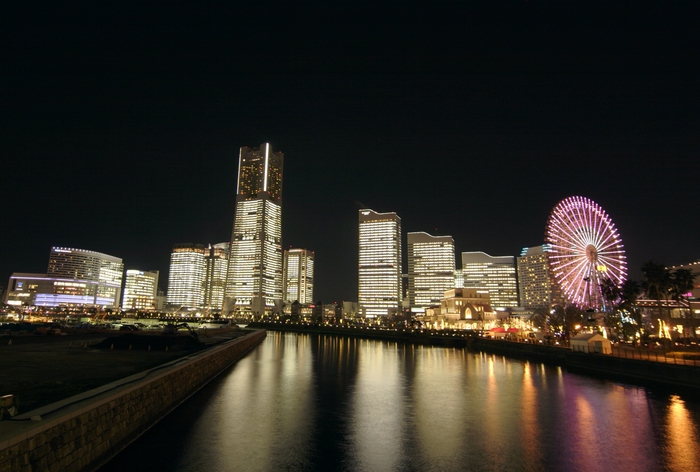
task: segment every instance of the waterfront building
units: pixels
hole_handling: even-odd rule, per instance
[[[408,266],[408,295],[410,307],[424,308],[439,305],[444,294],[447,290],[454,289],[455,279],[455,257],[454,242],[452,236],[433,236],[424,232],[412,232],[407,234]]]
[[[167,303],[177,308],[185,307],[190,308],[198,308],[202,306],[204,301],[204,288],[206,265],[205,258],[208,252],[207,246],[200,244],[185,243],[183,244],[175,244],[171,253],[167,295]]]
[[[209,245],[205,254],[205,273],[203,302],[203,306],[206,310],[218,312],[222,310],[225,292],[228,268],[229,246],[229,242],[223,242],[217,244]]]
[[[359,213],[359,256],[358,279],[358,300],[360,315],[370,318],[399,314],[402,301],[402,280],[401,219],[394,213],[378,213],[369,209],[361,209]]]
[[[679,269],[683,269],[690,270],[691,273],[695,275],[694,283],[694,287],[689,298],[694,299],[700,299],[700,260],[688,264],[684,264],[667,268],[673,271]],[[697,314],[700,315],[700,313]]]
[[[480,251],[473,252],[461,252],[462,262],[463,288],[472,289],[489,294],[491,306],[498,311],[505,308],[518,306],[518,291],[515,262],[515,256],[492,256]]]
[[[523,248],[520,257],[517,258],[517,271],[519,288],[520,304],[525,308],[549,308],[555,304],[564,304],[564,298],[553,277],[550,270],[547,254],[551,248],[547,245],[542,245],[528,248]]]
[[[461,289],[455,288],[445,292],[440,302],[439,319],[444,321],[444,327],[463,329],[490,329],[496,319],[496,314],[492,308],[488,292],[484,292],[476,289],[462,288]]]
[[[284,299],[291,302],[296,301],[303,303],[311,303],[313,299],[314,279],[314,267],[315,257],[314,252],[306,249],[296,248],[291,248],[284,251],[283,287]]]
[[[127,310],[131,310],[152,311],[157,309],[157,298],[158,287],[159,271],[143,271],[130,269],[126,271],[123,299],[122,300],[122,309]]]
[[[273,152],[270,144],[266,143],[257,148],[240,148],[236,196],[236,208],[232,234],[226,290],[226,310],[239,315],[260,315],[273,312],[279,306],[283,296],[283,276],[282,272],[283,256],[281,242],[282,180],[284,155],[280,152]]]
[[[98,252],[74,248],[52,247],[46,274],[15,273],[10,278],[6,299],[8,304],[18,306],[91,306],[116,308],[120,301],[123,270],[122,259]]]

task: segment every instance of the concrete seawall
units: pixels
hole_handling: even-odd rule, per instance
[[[264,340],[266,332],[261,330],[172,362],[27,413],[14,418],[21,421],[0,421],[0,472],[31,471],[73,471],[94,470],[103,464],[212,379]],[[32,417],[42,419],[32,421]]]

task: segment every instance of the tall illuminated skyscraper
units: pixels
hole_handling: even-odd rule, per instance
[[[515,260],[514,256],[491,256],[483,252],[477,251],[475,252],[462,252],[463,288],[475,289],[479,292],[489,294],[492,308],[518,307],[518,291],[516,275]]]
[[[378,213],[369,209],[361,209],[359,213],[359,259],[358,282],[358,302],[360,313],[368,317],[374,317],[385,316],[399,312],[402,299],[402,284],[401,219],[394,213]]]
[[[226,287],[227,309],[241,315],[260,315],[272,312],[276,302],[282,300],[282,270],[283,256],[281,242],[282,229],[281,224],[283,157],[282,152],[273,152],[269,143],[265,143],[258,148],[240,148],[236,200],[236,209],[232,236]]]
[[[409,281],[408,296],[410,306],[424,308],[435,306],[439,306],[444,296],[444,292],[455,288],[455,256],[454,241],[451,236],[433,236],[424,232],[412,232],[407,234],[408,266],[408,275]]]
[[[284,300],[292,302],[297,301],[303,304],[313,302],[314,272],[314,253],[305,249],[293,248],[284,251],[284,269],[283,284]]]
[[[204,297],[205,266],[205,256],[208,250],[203,244],[175,244],[171,254],[167,298],[167,303],[181,307],[198,308],[203,305]]]

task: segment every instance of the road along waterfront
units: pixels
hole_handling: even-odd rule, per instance
[[[356,471],[541,470],[569,471],[624,470],[694,470],[700,463],[700,403],[692,396],[571,374],[561,367],[458,349],[329,335],[270,332],[263,343],[113,459],[102,470],[338,470]]]

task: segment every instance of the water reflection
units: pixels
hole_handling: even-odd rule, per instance
[[[691,470],[700,464],[698,429],[700,405],[678,396],[653,396],[647,389],[569,374],[560,368],[457,349],[426,347],[342,337],[270,333],[263,344],[115,459],[104,470],[120,470],[138,464],[145,470],[334,470],[361,471],[539,470],[584,471],[609,470]]]

